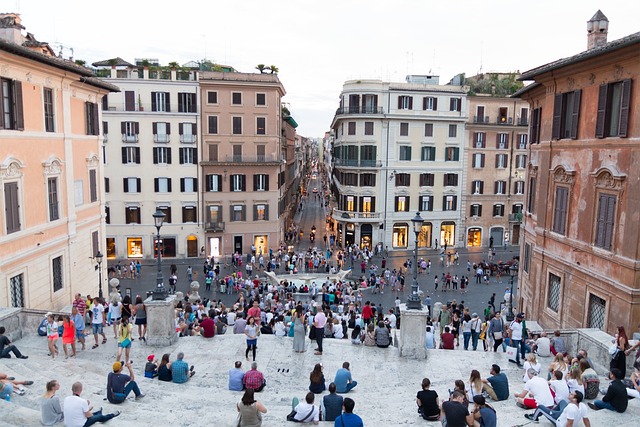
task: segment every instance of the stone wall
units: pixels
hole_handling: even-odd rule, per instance
[[[0,308],[0,326],[4,326],[6,330],[5,335],[12,341],[16,341],[27,335],[36,335],[38,327],[43,319],[46,315],[47,311],[43,310],[12,308]],[[55,312],[56,317],[60,314],[71,314]]]

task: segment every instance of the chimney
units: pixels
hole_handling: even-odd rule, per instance
[[[26,28],[21,25],[21,19],[19,14],[13,13],[0,13],[0,39],[20,45],[22,45],[24,41],[24,37],[21,32]]]
[[[607,42],[608,26],[609,22],[606,16],[599,10],[598,10],[594,16],[587,22],[588,42],[587,50],[590,50],[604,46]]]

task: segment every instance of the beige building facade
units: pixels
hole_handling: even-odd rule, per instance
[[[32,35],[24,36],[19,14],[2,14],[0,33],[0,183],[0,197],[3,207],[0,211],[0,306],[58,310],[71,303],[75,293],[97,295],[101,276],[106,289],[106,262],[99,268],[95,255],[100,251],[104,253],[105,226],[102,220],[104,204],[103,169],[101,159],[101,97],[118,88],[94,78],[91,70],[54,56],[47,44],[36,41]]]

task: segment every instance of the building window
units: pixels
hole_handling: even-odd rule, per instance
[[[89,180],[90,198],[90,202],[97,202],[98,200],[97,174],[97,172],[95,169],[91,169],[90,171],[89,169]]]
[[[553,223],[552,231],[564,235],[566,234],[567,208],[568,200],[568,188],[559,186],[556,187],[555,198],[554,210]]]
[[[496,217],[503,217],[504,215],[505,208],[504,204],[494,204],[493,207],[493,216]]]
[[[447,147],[445,150],[445,161],[459,161],[459,148],[457,147]]]
[[[253,177],[254,187],[254,191],[269,191],[269,175],[265,174],[254,174]]]
[[[450,98],[450,111],[456,111],[460,112],[461,110],[462,99],[460,98]]]
[[[409,211],[409,207],[410,197],[406,196],[396,196],[395,199],[395,211],[398,212],[407,212]]]
[[[4,214],[6,230],[7,235],[21,230],[20,213],[21,215],[21,207],[20,203],[18,182],[5,182],[3,186],[4,190]]]
[[[453,195],[446,195],[444,196],[443,197],[443,211],[453,211],[457,210],[457,196]]]
[[[355,197],[353,196],[346,196],[345,201],[345,210],[351,212],[355,211]]]
[[[232,95],[232,105],[242,105],[242,93],[238,92],[233,92]]]
[[[218,144],[208,144],[208,160],[212,162],[218,162],[218,157],[219,159],[218,152]]]
[[[257,93],[256,96],[256,105],[261,106],[265,106],[266,104],[266,94],[264,93]]]
[[[16,308],[20,308],[24,307],[24,274],[19,274],[10,278],[10,287],[9,291],[10,295],[11,307]]]
[[[48,178],[48,197],[49,217],[49,221],[54,221],[60,219],[59,212],[58,184],[58,178]]]
[[[402,161],[410,161],[411,159],[411,146],[405,146],[399,146],[399,160]]]
[[[218,102],[218,93],[215,91],[207,91],[207,103],[210,104],[217,104]]]
[[[472,167],[475,168],[484,168],[485,160],[485,154],[483,153],[475,153],[474,155],[473,153],[472,163]]]
[[[24,128],[22,89],[22,85],[20,81],[5,79],[3,77],[0,81],[0,127],[4,129],[23,130]],[[86,111],[85,108],[86,117],[90,117]],[[87,126],[87,135],[89,130]]]
[[[599,297],[590,293],[589,296],[588,319],[588,328],[595,328],[604,329],[606,316],[606,301]]]
[[[170,112],[170,92],[151,92],[152,110],[154,112]]]
[[[235,192],[241,192],[246,191],[246,179],[245,175],[239,174],[234,174],[232,175],[231,176],[230,184],[231,186],[230,191]]]
[[[529,273],[531,257],[531,246],[529,243],[525,243],[524,248],[524,253],[523,268],[526,273]]]
[[[596,137],[601,138],[614,136],[623,137],[627,137],[629,118],[629,114],[631,99],[631,79],[626,79],[622,81],[600,85],[598,101],[596,127]]]
[[[233,144],[232,147],[232,153],[233,161],[236,162],[242,162],[242,145],[240,144]]]
[[[531,213],[535,213],[535,202],[536,182],[536,178],[532,176],[529,180],[528,198],[527,203],[527,211]]]
[[[478,148],[485,148],[486,144],[486,133],[484,132],[474,132],[473,136],[473,140],[474,142],[473,147]]]
[[[365,122],[364,127],[364,135],[374,135],[374,122]]]
[[[197,178],[193,177],[186,177],[184,178],[180,178],[180,191],[183,192],[196,192],[197,190]]]
[[[197,210],[195,206],[183,206],[182,209],[182,222],[185,223],[196,223],[197,221]]]
[[[496,154],[495,161],[495,167],[498,169],[503,169],[507,168],[508,160],[508,155],[506,154]]]
[[[159,143],[165,143],[170,141],[170,123],[162,122],[152,122],[152,129],[154,137],[154,142]]]
[[[59,256],[52,259],[52,273],[53,291],[56,292],[63,288],[63,269],[62,256]]]
[[[216,116],[208,116],[208,134],[218,134],[218,117]]]
[[[472,181],[472,186],[471,193],[474,195],[479,195],[483,194],[483,181],[479,180],[474,180],[476,181]]]
[[[480,204],[474,204],[470,205],[470,216],[475,217],[481,217],[482,215],[482,205]]]
[[[374,212],[375,210],[375,198],[373,197],[361,197],[360,200],[360,212],[369,213]]]
[[[427,137],[433,137],[433,123],[425,123],[425,129],[424,136]]]
[[[408,225],[404,224],[394,224],[393,228],[392,241],[392,247],[407,247],[408,243]]]
[[[121,122],[121,132],[123,137],[122,141],[129,143],[134,143],[138,142],[139,128],[139,122],[132,122],[128,121],[126,122]]]
[[[411,175],[407,173],[397,173],[395,176],[395,186],[410,186],[410,181]]]
[[[230,221],[234,222],[241,221],[246,221],[245,206],[243,205],[231,205],[231,214]]]
[[[165,214],[164,223],[168,224],[172,223],[172,210],[170,206],[159,206],[158,205],[157,210],[159,210]]]
[[[140,164],[140,147],[132,147],[128,146],[126,147],[121,147],[122,157],[122,164]]]
[[[108,177],[104,177],[104,183],[105,193],[109,193],[110,191],[110,181]]]
[[[49,88],[44,88],[43,95],[44,106],[44,110],[45,132],[55,132],[54,102],[53,97],[53,90]]]
[[[457,125],[453,124],[449,124],[449,129],[448,134],[449,138],[453,138],[457,137]]]
[[[436,151],[436,147],[426,146],[422,147],[421,148],[421,161],[435,161]]]
[[[531,119],[530,130],[531,142],[532,144],[537,143],[539,144],[540,142],[541,124],[542,116],[541,112],[542,108],[537,108],[532,110]]]
[[[413,98],[410,96],[399,96],[398,99],[398,109],[402,110],[403,109],[408,110],[412,110],[412,104]]]
[[[74,200],[75,206],[80,206],[84,204],[84,181],[81,179],[74,181]]]
[[[596,224],[596,229],[594,245],[607,250],[611,250],[615,223],[615,208],[617,196],[610,194],[604,194],[600,193],[598,200],[598,210]]]
[[[348,135],[356,135],[356,122],[348,122]]]
[[[433,97],[424,97],[423,100],[423,110],[437,111],[437,98]]]
[[[421,174],[420,175],[420,186],[434,186],[434,177],[435,175],[431,173],[423,173]]]
[[[494,194],[498,195],[502,195],[506,194],[506,181],[500,180],[494,182]]]
[[[433,211],[433,196],[429,195],[424,195],[426,196],[420,196],[419,199],[419,210],[422,211]]]
[[[509,147],[509,135],[506,133],[498,133],[496,136],[496,148],[499,149],[508,149]]]
[[[157,193],[167,193],[172,191],[171,178],[163,177],[159,177],[161,178],[154,178],[154,191]]]
[[[196,134],[197,132],[196,123],[179,123],[179,127],[180,141],[182,143],[196,143]]]
[[[92,252],[93,254],[97,254],[99,250],[100,246],[100,242],[99,235],[98,231],[93,231],[91,234],[92,248]]]
[[[259,135],[265,135],[266,133],[266,118],[264,117],[257,117],[256,120],[256,134]]]
[[[269,206],[265,204],[258,204],[254,205],[254,221],[267,221],[269,220],[268,211]]]
[[[179,150],[180,160],[180,164],[197,164],[197,148],[194,148],[189,147],[185,148],[180,148]]]
[[[141,191],[141,178],[130,177],[128,178],[123,178],[123,189],[125,193],[140,193]]]
[[[515,181],[514,184],[514,194],[519,195],[523,195],[524,193],[524,181]]]
[[[527,134],[519,134],[518,137],[518,149],[525,149],[527,148],[528,136]]]
[[[516,168],[519,169],[524,169],[526,166],[526,160],[527,156],[523,154],[518,154],[520,155],[516,155]]]
[[[178,112],[185,113],[197,113],[196,94],[194,93],[187,93],[181,92],[183,93],[178,93]]]
[[[131,258],[143,258],[143,253],[142,238],[138,237],[134,237],[132,238],[127,238],[127,256]],[[155,247],[155,238],[154,241],[154,257],[156,256],[155,253],[156,252]]]
[[[206,185],[205,190],[208,192],[221,192],[222,190],[222,176],[217,174],[210,174],[206,175],[205,180]]]
[[[547,302],[547,307],[557,313],[559,309],[560,305],[561,283],[560,277],[552,273],[549,273],[548,289]]]
[[[368,173],[362,173],[364,174],[360,174],[360,186],[363,187],[375,187],[376,185],[376,174]]]
[[[242,134],[242,117],[233,117],[232,120],[232,125],[233,133],[234,135],[238,135]]]
[[[409,123],[405,122],[401,122],[403,123],[400,123],[400,136],[408,136],[409,134]]]
[[[110,208],[109,206],[105,206],[105,223],[107,224],[111,224],[110,217]],[[107,241],[109,240],[108,238]]]
[[[215,224],[218,224],[222,222],[222,206],[218,205],[211,205],[207,206],[207,222]]]
[[[458,174],[446,173],[448,174],[444,174],[443,178],[443,185],[446,186],[457,186],[458,184]]]
[[[153,164],[171,164],[171,147],[153,147]]]
[[[554,108],[552,130],[552,139],[565,139],[567,138],[577,139],[580,106],[581,90],[560,94],[556,94],[554,100]]]
[[[376,158],[377,154],[376,145],[362,145],[360,149],[360,166],[366,166],[371,167],[375,166]]]

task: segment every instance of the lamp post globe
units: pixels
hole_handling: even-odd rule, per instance
[[[161,269],[161,256],[160,233],[160,229],[163,225],[166,214],[160,210],[156,210],[156,212],[152,215],[154,219],[154,223],[157,230],[156,240],[157,256],[157,281],[156,288],[152,294],[152,300],[163,300],[167,297],[167,293],[163,283],[163,275]]]
[[[95,258],[98,264],[99,278],[99,297],[102,301],[103,296],[102,281],[102,270],[101,266],[103,258],[103,254],[98,250],[99,251],[95,254]]]
[[[421,231],[424,220],[420,215],[420,212],[417,212],[415,217],[411,219],[415,235],[415,244],[413,268],[413,281],[410,294],[407,300],[407,309],[415,309],[419,310],[422,309],[421,299],[418,293],[418,284],[417,280],[418,270],[418,237]]]

